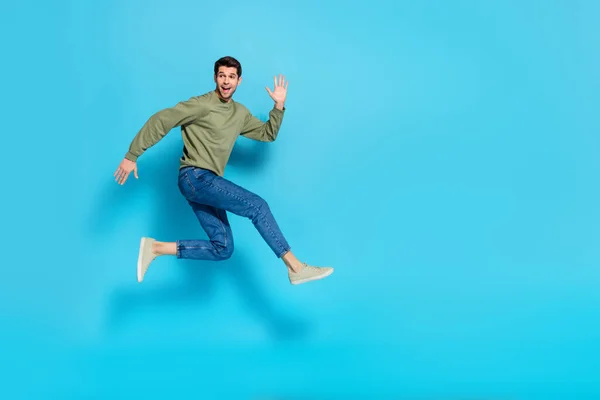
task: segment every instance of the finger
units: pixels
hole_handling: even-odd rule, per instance
[[[118,181],[122,178],[125,173],[126,172],[122,169],[119,169],[118,174],[116,176],[116,180]]]
[[[128,179],[129,173],[127,173],[124,175],[123,176],[120,183],[122,184],[120,185],[124,184],[127,179]]]
[[[285,85],[285,89],[287,90],[289,82],[290,81],[286,81]]]
[[[138,174],[137,167],[135,167],[134,170],[134,175],[137,180],[138,178]]]
[[[280,75],[279,86],[282,86],[283,84],[283,77],[281,73]]]
[[[277,87],[277,76],[274,76],[274,89],[278,88]]]
[[[273,94],[269,87],[265,87],[267,91],[269,94],[269,95],[273,96],[271,95]]]

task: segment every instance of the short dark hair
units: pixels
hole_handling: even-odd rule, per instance
[[[220,66],[222,66],[236,68],[238,77],[242,77],[242,68],[240,62],[234,58],[230,56],[225,56],[227,57],[223,57],[216,61],[214,67],[214,72],[216,76],[217,74]]]

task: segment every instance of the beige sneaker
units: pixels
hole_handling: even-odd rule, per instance
[[[147,237],[142,237],[140,244],[139,254],[138,258],[137,269],[137,278],[139,283],[142,282],[151,262],[158,256],[152,252],[152,247],[155,239]]]
[[[303,266],[300,272],[295,273],[288,269],[288,274],[291,285],[295,285],[305,283],[310,281],[317,280],[324,278],[332,274],[334,270],[332,267],[316,267],[308,265],[303,262]]]

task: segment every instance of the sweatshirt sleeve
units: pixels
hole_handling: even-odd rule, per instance
[[[282,111],[274,107],[269,114],[269,119],[264,123],[249,112],[248,113],[241,134],[243,136],[257,141],[270,142],[275,141],[282,123],[285,107]]]
[[[125,156],[128,160],[135,162],[145,151],[157,143],[171,130],[175,127],[191,123],[195,121],[202,114],[204,107],[199,97],[193,97],[187,100],[179,102],[175,106],[161,110],[152,115],[142,127],[132,141],[129,148]]]

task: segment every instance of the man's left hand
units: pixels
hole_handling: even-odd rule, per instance
[[[274,88],[272,91],[268,86],[266,89],[270,96],[275,102],[278,109],[283,109],[285,102],[287,94],[287,88],[289,82],[285,81],[285,77],[279,74],[279,79],[276,77],[274,77]]]

